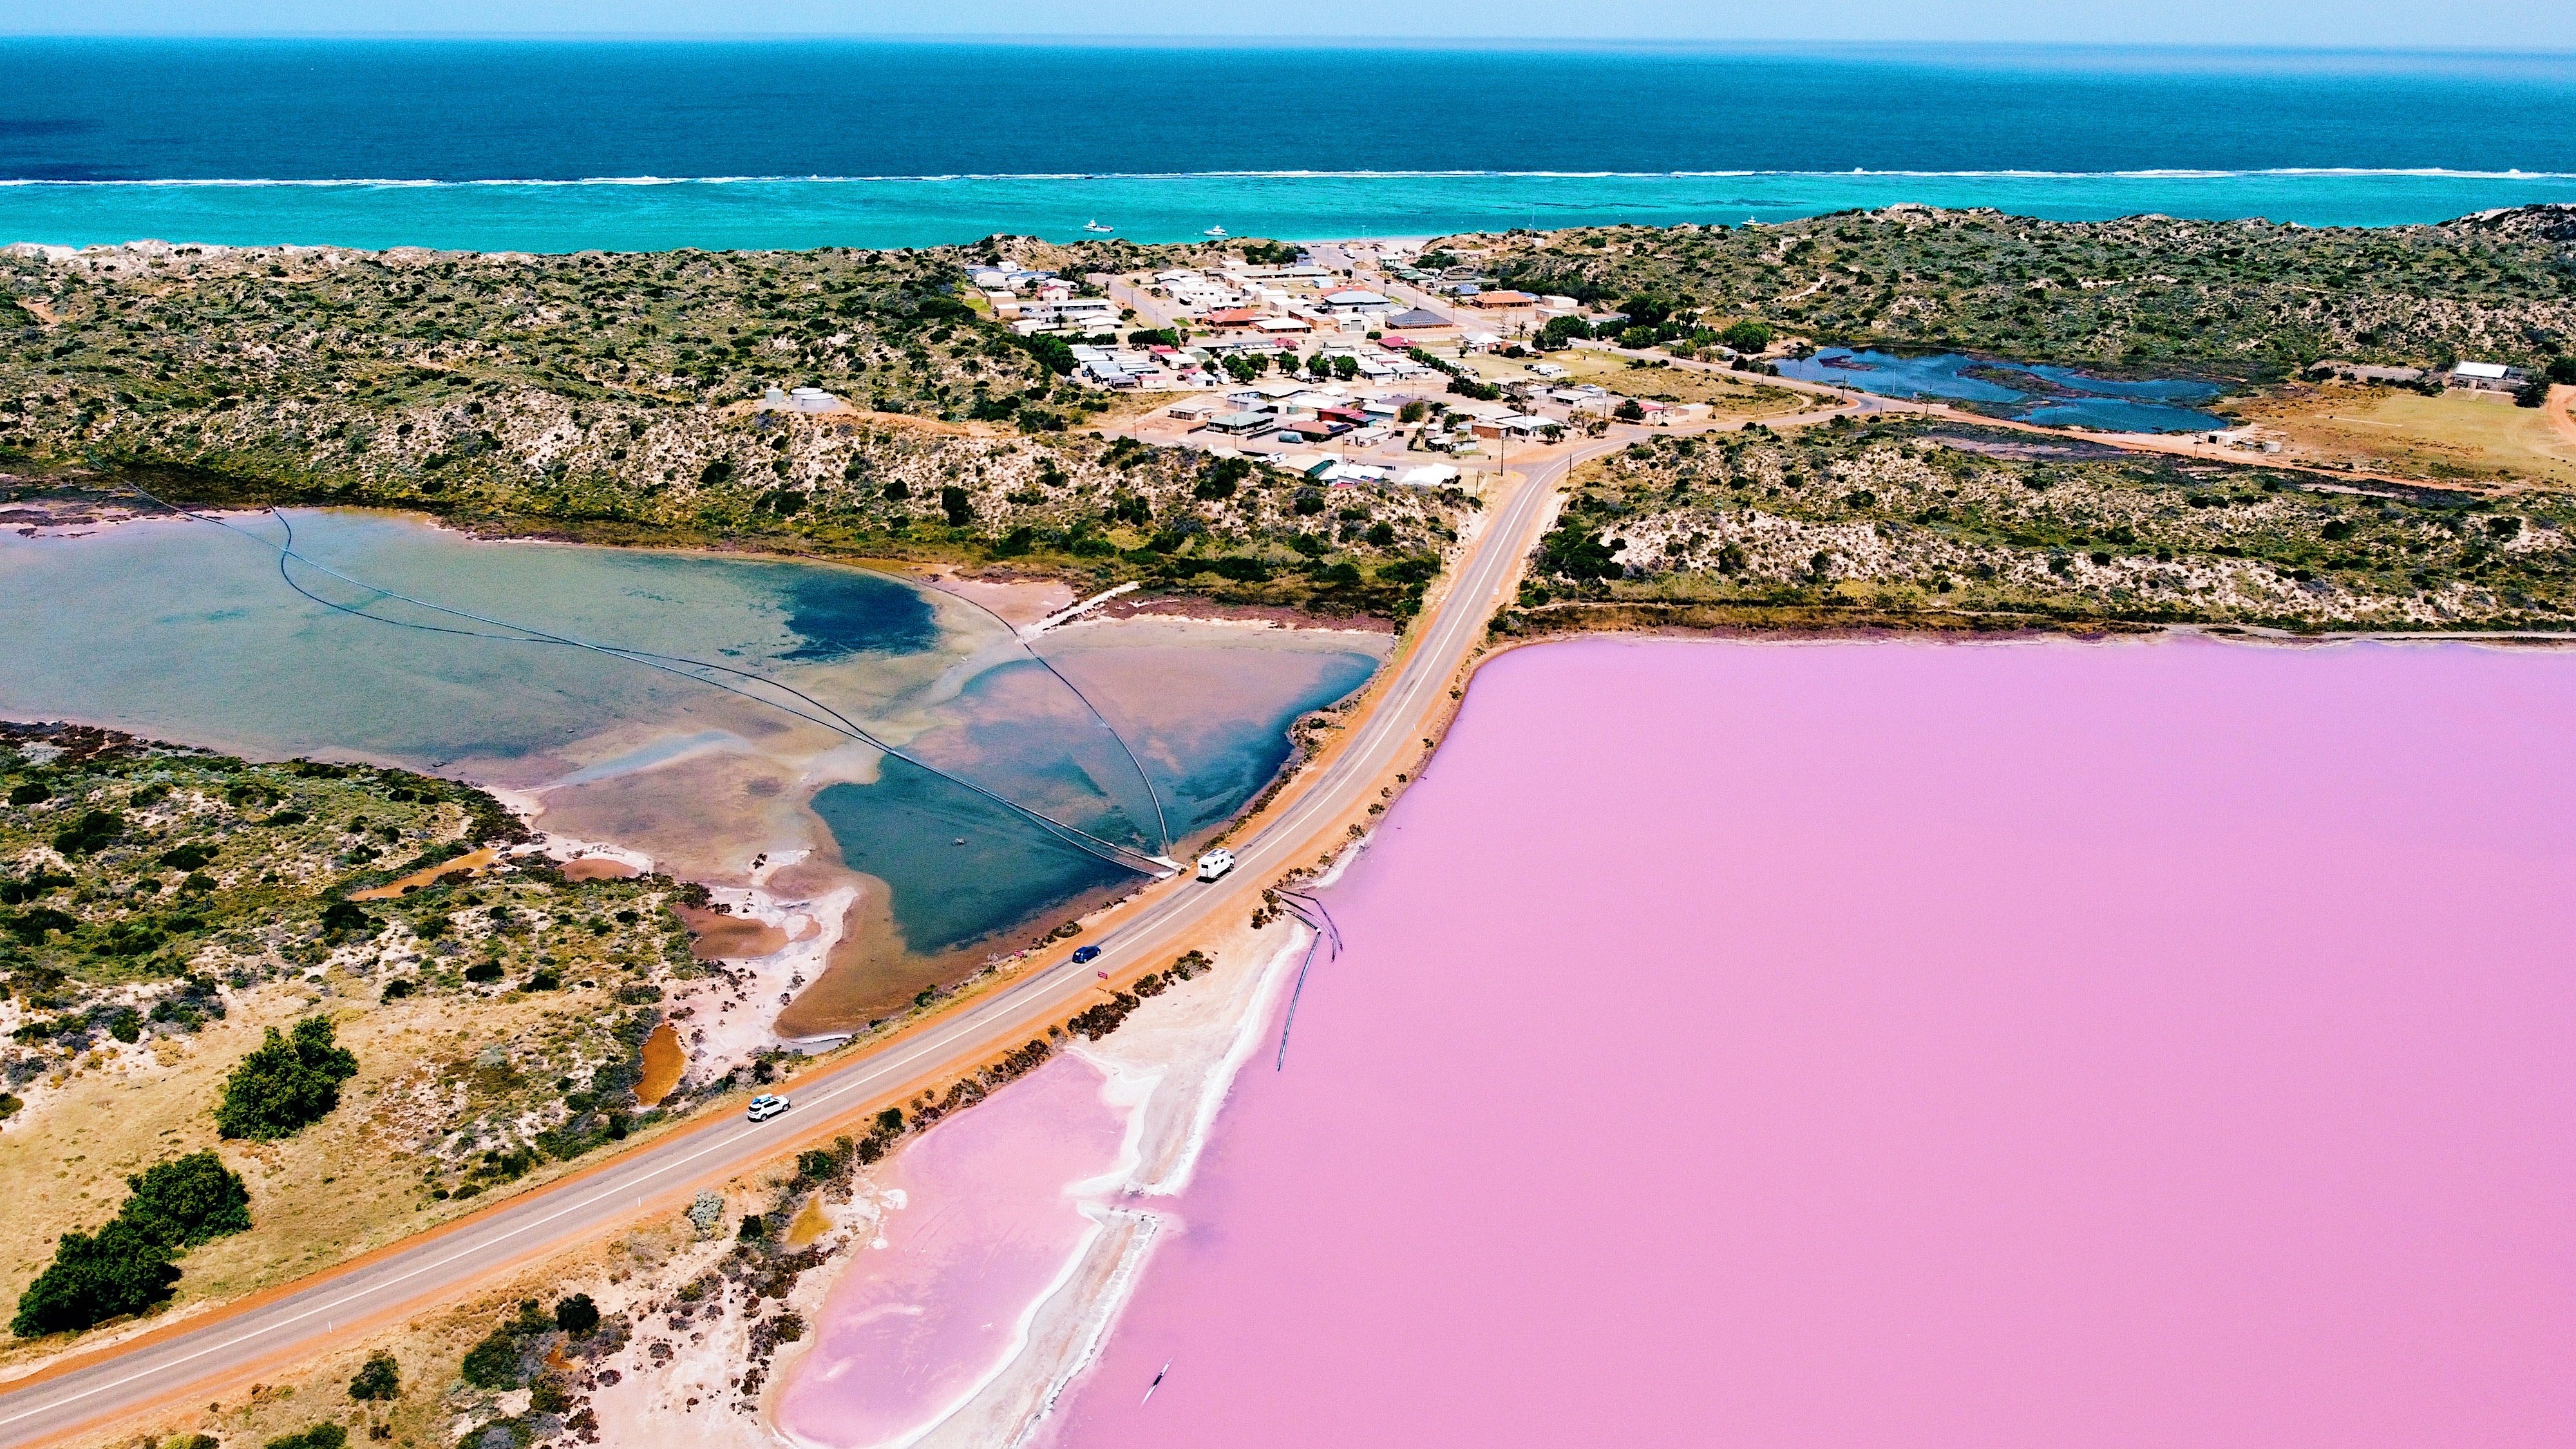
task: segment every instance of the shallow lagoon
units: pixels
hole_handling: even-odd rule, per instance
[[[2223,429],[2228,421],[2185,404],[2212,401],[2224,391],[2219,385],[2195,380],[2124,381],[2102,378],[2064,367],[2003,362],[1957,354],[1898,355],[1879,351],[1824,348],[1807,358],[1784,360],[1778,365],[1784,376],[1839,385],[1882,396],[1956,401],[1979,411],[2026,422],[2121,432],[2168,433]]]
[[[257,755],[365,758],[467,778],[541,802],[543,829],[642,848],[666,869],[705,880],[749,879],[756,861],[813,856],[803,886],[847,867],[893,887],[873,902],[875,970],[896,972],[868,1001],[916,990],[930,959],[1130,877],[961,788],[826,728],[697,682],[577,648],[487,637],[492,628],[387,600],[298,564],[297,582],[378,617],[336,612],[289,589],[268,544],[206,523],[151,519],[75,537],[0,538],[0,713],[22,718],[70,718]],[[1044,650],[1128,737],[1135,762],[1064,683],[1037,665],[998,619],[941,592],[861,569],[784,560],[472,539],[406,516],[335,510],[290,513],[297,550],[365,583],[574,638],[711,661],[792,685],[889,742],[1070,823],[1155,850],[1164,840],[1138,766],[1154,779],[1174,843],[1231,815],[1285,759],[1284,723],[1363,684],[1386,649],[1381,636],[1137,621],[1081,626],[1046,636]],[[234,522],[275,543],[286,537],[278,519],[245,515]]]

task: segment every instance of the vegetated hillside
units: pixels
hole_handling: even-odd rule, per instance
[[[2547,494],[2501,502],[2438,491],[2317,492],[2310,476],[2145,455],[1938,420],[1854,424],[1849,419],[1783,436],[1762,430],[1640,443],[1582,470],[1561,519],[1546,538],[1507,631],[1598,622],[2051,622],[2200,622],[2308,629],[2563,628],[2576,616],[2576,507]]]
[[[0,259],[0,460],[144,480],[189,501],[341,503],[420,508],[472,526],[678,543],[718,541],[889,558],[1014,559],[1105,584],[1135,578],[1239,600],[1401,613],[1437,562],[1465,500],[1379,486],[1324,495],[1263,467],[1107,444],[1065,431],[1111,398],[1062,377],[1072,360],[1055,339],[1018,339],[956,297],[964,252],[934,251],[521,256],[329,249],[175,249],[141,244],[53,259],[19,250]],[[815,416],[753,411],[764,387],[810,384],[835,392],[860,412]]]
[[[1482,250],[1504,284],[1614,304],[1633,296],[1659,297],[1701,310],[1710,324],[1753,318],[1824,344],[1882,342],[2135,369],[2173,365],[2247,379],[2273,378],[2323,357],[2427,366],[2463,356],[2531,365],[2576,349],[2576,207],[2532,206],[2429,226],[2317,229],[2252,220],[2216,222],[2142,216],[2097,223],[2051,222],[1996,213],[1899,206],[1769,225],[1594,228],[1445,238],[1442,246]]]
[[[16,1207],[0,1227],[0,1283],[14,1300],[67,1231],[96,1232],[112,1217],[126,1177],[191,1152],[213,1150],[249,1181],[252,1228],[188,1252],[179,1291],[190,1296],[247,1290],[418,1227],[454,1200],[594,1149],[652,1120],[635,1099],[642,1039],[659,1023],[665,984],[702,975],[669,902],[691,890],[659,878],[570,882],[539,857],[504,858],[496,870],[448,875],[385,899],[354,900],[361,890],[525,836],[522,826],[479,790],[402,771],[312,762],[257,763],[83,727],[0,724],[0,1090],[0,1189]],[[265,1030],[319,1018],[356,1057],[355,1077],[319,1099],[228,1100],[225,1080],[260,1049]]]

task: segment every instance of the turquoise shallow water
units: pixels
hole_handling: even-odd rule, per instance
[[[1766,222],[1905,201],[2080,221],[2143,213],[2367,226],[2436,222],[2496,206],[2576,201],[2576,176],[2390,172],[2271,172],[2090,174],[1860,172],[1679,174],[1373,173],[979,176],[903,178],[525,182],[24,182],[0,185],[0,239],[82,246],[148,238],[227,245],[298,244],[520,251],[905,247],[965,242],[1001,231],[1075,241],[1092,219],[1143,243],[1195,240],[1212,225],[1236,234],[1316,239],[1587,225]]]
[[[81,245],[139,239],[532,250],[917,246],[1013,232],[1071,240],[1093,218],[1145,242],[1193,239],[1209,228],[1300,239],[1583,224],[1763,221],[1907,201],[2074,219],[2147,212],[2360,226],[2441,220],[2489,207],[2576,199],[2576,69],[2567,56],[2034,46],[1336,46],[870,42],[94,41],[0,39],[0,182],[0,239]]]
[[[408,628],[332,610],[287,588],[269,547],[212,525],[165,519],[72,538],[0,538],[0,716],[78,719],[259,756],[363,757],[534,792],[575,820],[628,820],[655,855],[666,846],[738,868],[758,849],[777,849],[806,794],[848,864],[892,886],[893,916],[911,950],[928,955],[1010,928],[1075,896],[1130,876],[942,777],[852,745],[842,736],[685,679],[579,649],[440,631],[486,626],[401,605],[298,565],[297,579],[325,597],[435,629]],[[787,683],[927,760],[1043,813],[1110,838],[1159,850],[1163,830],[1137,772],[1150,771],[1176,839],[1230,816],[1285,758],[1284,723],[1359,686],[1377,662],[1370,649],[1323,644],[1285,651],[1236,631],[1193,640],[1174,657],[1108,643],[1067,650],[1060,664],[1106,707],[1138,754],[1135,764],[1058,678],[1019,655],[991,616],[901,579],[833,565],[551,544],[477,542],[402,516],[345,511],[292,512],[298,550],[370,585],[591,641],[716,662]],[[746,777],[688,766],[711,755],[756,766]],[[244,529],[282,540],[276,520],[242,519]],[[604,815],[590,803],[612,797],[625,815]]]
[[[2216,384],[2191,380],[2110,380],[2063,367],[1997,361],[1949,353],[1905,355],[1827,347],[1806,358],[1783,361],[1779,370],[1790,377],[1837,384],[1888,397],[1948,399],[1978,410],[2025,421],[2119,432],[2187,432],[2228,427],[2226,419],[2187,405],[2215,399],[2224,390]],[[2015,386],[2026,378],[2037,380],[2027,386]]]

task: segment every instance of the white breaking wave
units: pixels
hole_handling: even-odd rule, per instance
[[[2300,167],[2248,169],[2169,168],[2099,171],[2020,169],[1958,170],[1857,168],[1837,171],[1741,169],[1651,171],[1298,169],[1160,172],[951,173],[904,175],[607,176],[574,178],[183,178],[83,179],[0,178],[0,188],[422,188],[517,187],[533,188],[774,185],[875,185],[971,183],[1370,180],[1624,180],[1763,179],[1846,181],[1855,178],[2077,181],[2126,180],[2391,179],[2498,181],[2576,181],[2576,172],[2438,168]]]

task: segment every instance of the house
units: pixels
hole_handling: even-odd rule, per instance
[[[2463,361],[2454,364],[2446,379],[2447,386],[2475,390],[2512,391],[2520,389],[2528,380],[2528,375],[2521,370],[2498,363]]]
[[[1545,362],[1537,362],[1529,365],[1527,370],[1534,376],[1551,379],[1566,377],[1570,375],[1569,369],[1557,364]]]
[[[1207,430],[1228,435],[1246,435],[1260,431],[1276,422],[1276,418],[1267,412],[1238,411],[1210,416],[1203,425]]]
[[[1254,325],[1261,331],[1275,335],[1303,334],[1312,332],[1313,324],[1304,319],[1291,316],[1272,316],[1259,319]]]
[[[1483,439],[1522,438],[1534,436],[1562,426],[1551,419],[1507,412],[1503,416],[1487,419],[1481,418],[1472,422],[1470,430],[1475,437]]]
[[[1260,322],[1265,315],[1261,309],[1253,307],[1234,307],[1208,311],[1203,320],[1212,327],[1227,328],[1251,327]]]
[[[1168,416],[1184,421],[1199,421],[1225,415],[1226,409],[1224,405],[1212,399],[1196,398],[1174,404],[1166,410]]]
[[[767,388],[758,410],[792,412],[804,414],[820,414],[846,410],[847,404],[835,395],[816,387],[800,386],[784,391],[776,387]]]
[[[1477,293],[1468,299],[1471,304],[1483,309],[1492,310],[1533,306],[1538,300],[1534,295],[1514,290],[1498,290]]]
[[[1384,326],[1390,329],[1417,331],[1453,327],[1457,324],[1446,316],[1426,309],[1414,308],[1391,314],[1384,319]]]
[[[1395,481],[1402,485],[1420,487],[1436,488],[1453,485],[1460,476],[1460,470],[1451,465],[1435,464],[1414,467],[1398,475]]]
[[[1336,314],[1387,314],[1398,310],[1397,304],[1383,295],[1359,289],[1346,289],[1329,293],[1320,299],[1320,305]]]

